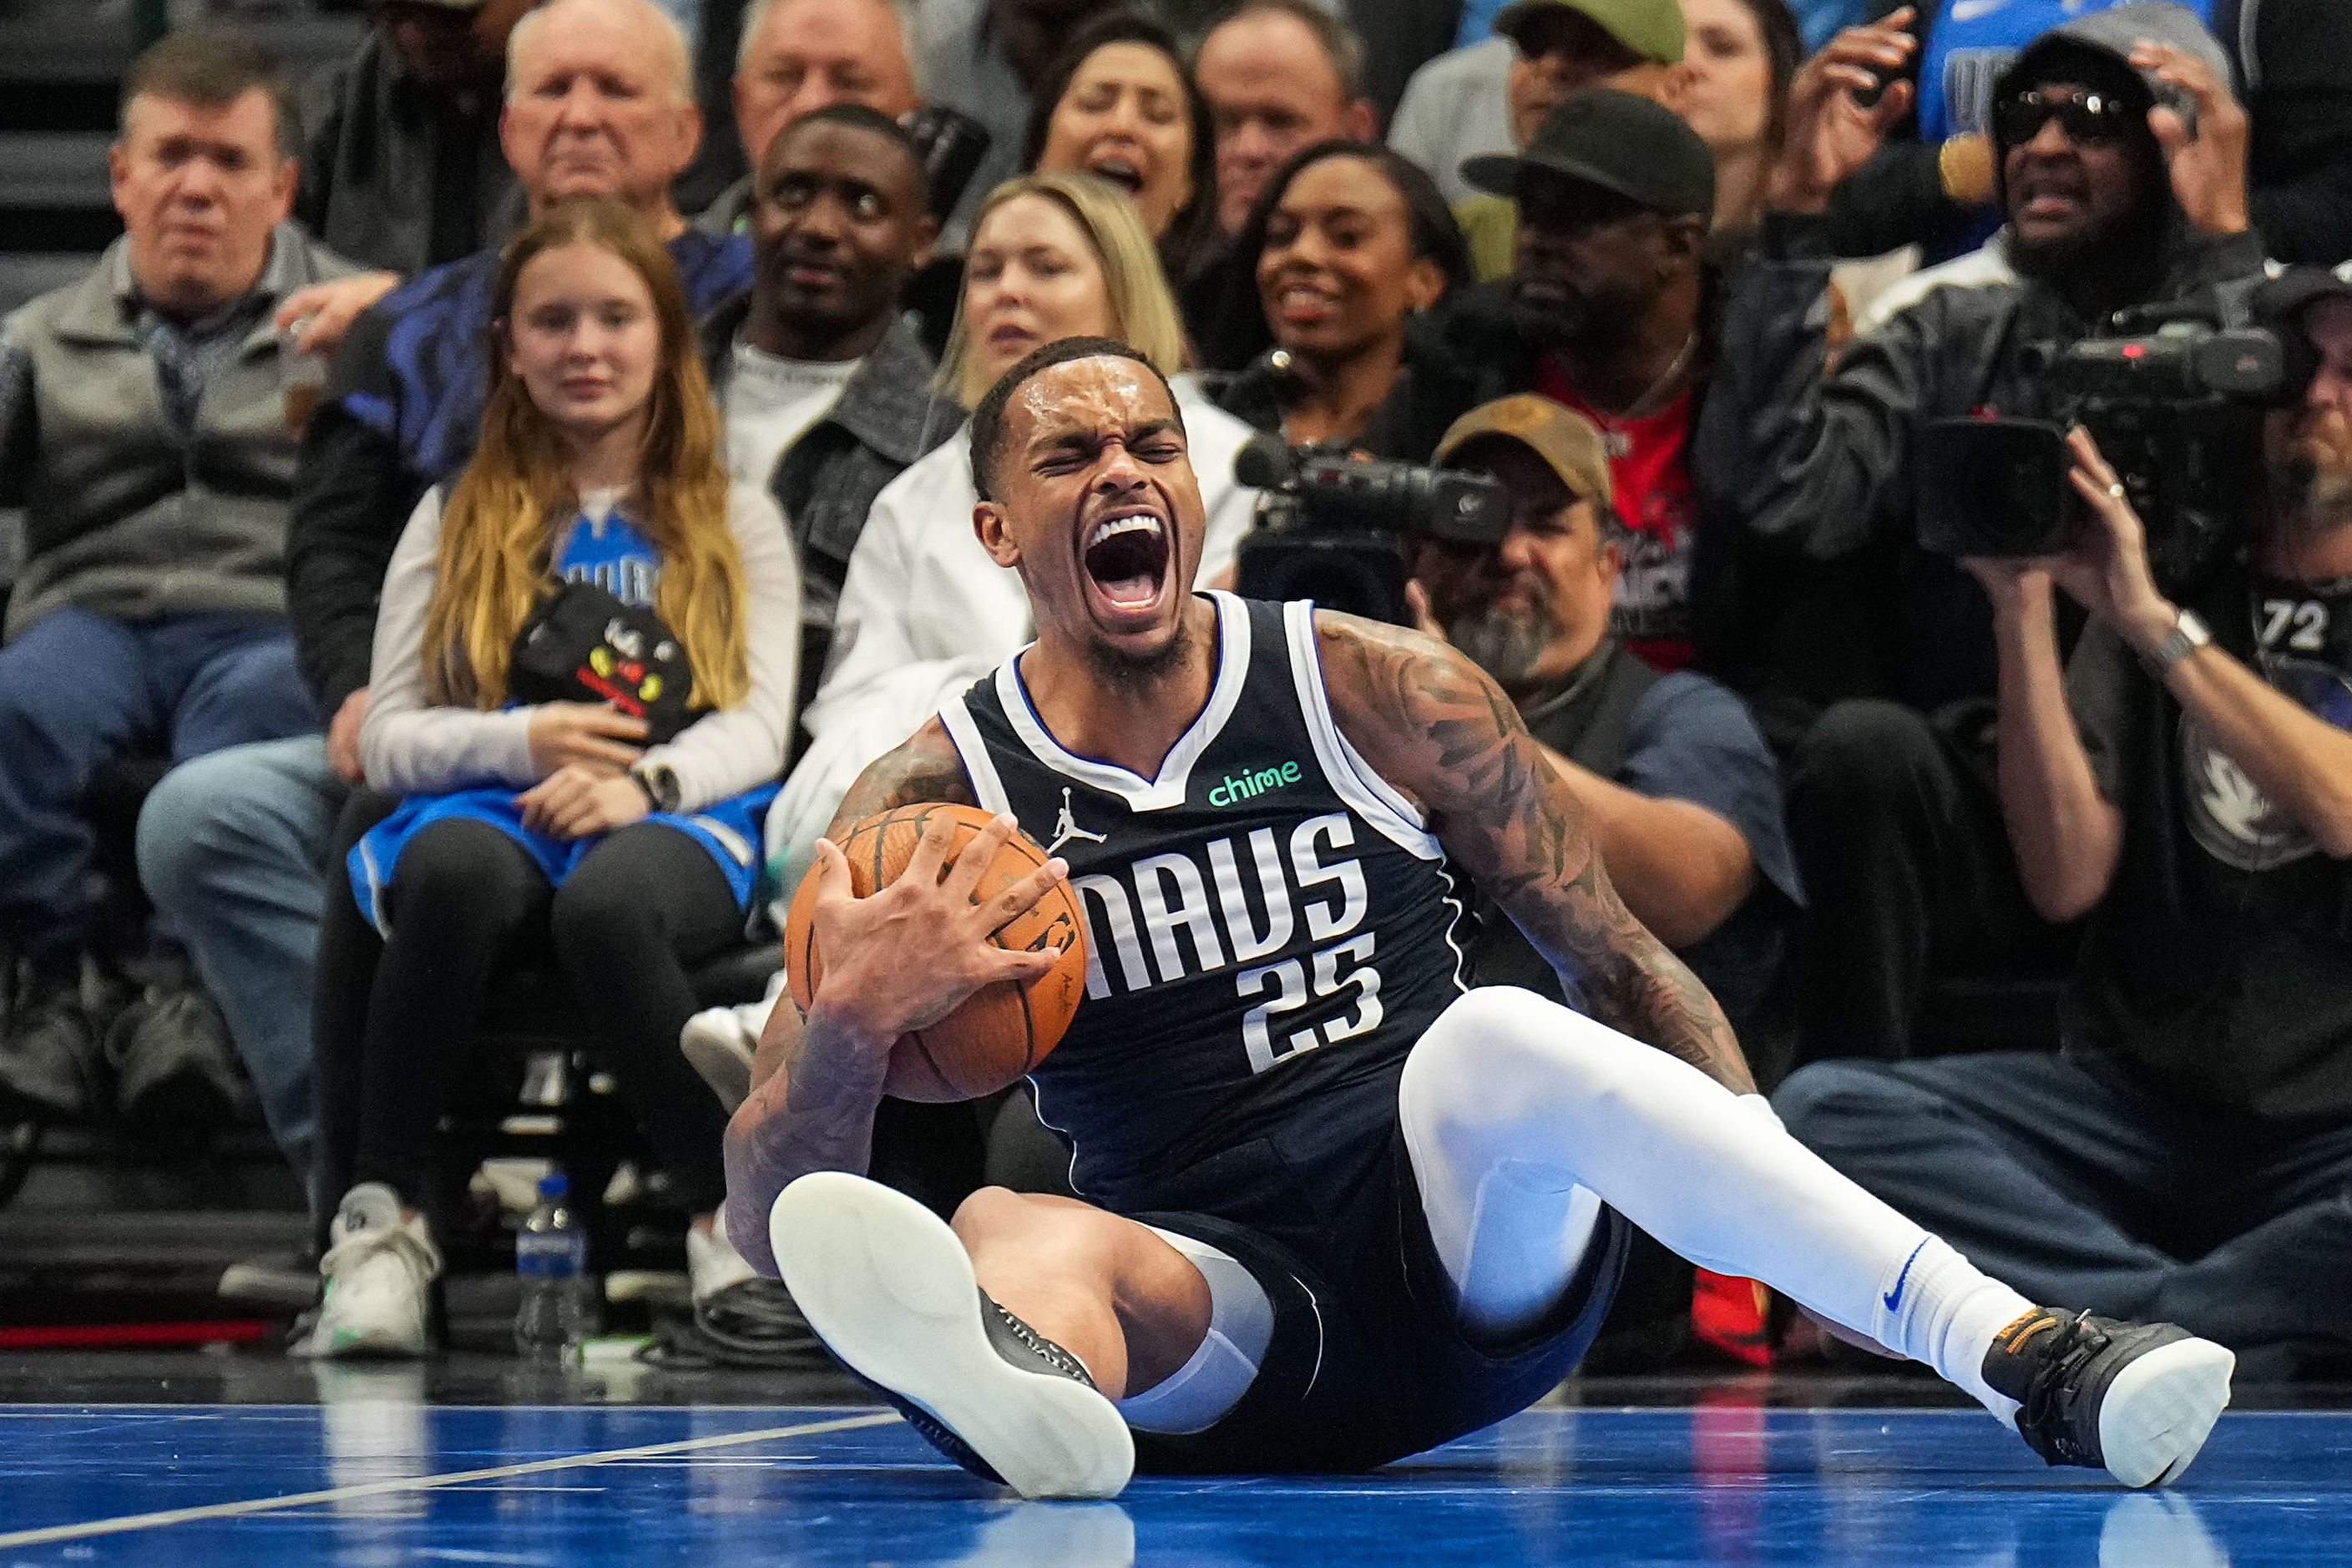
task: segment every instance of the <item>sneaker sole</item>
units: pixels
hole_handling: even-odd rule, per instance
[[[2101,1401],[2098,1424],[2102,1457],[2109,1472],[2126,1486],[2136,1489],[2168,1484],[2183,1474],[2199,1453],[2230,1399],[2234,1354],[2219,1345],[2193,1337],[2158,1348],[2130,1363],[2117,1373]]]
[[[840,1173],[815,1173],[794,1181],[776,1200],[771,1214],[771,1237],[786,1287],[826,1347],[856,1373],[920,1406],[953,1432],[1025,1498],[1106,1499],[1118,1496],[1132,1475],[1133,1438],[1109,1399],[1080,1383],[1050,1373],[1024,1372],[1003,1360],[982,1324],[979,1288],[965,1248],[943,1222],[914,1200],[871,1181]]]
[[[681,1031],[680,1052],[731,1116],[748,1097],[751,1087],[752,1058],[734,1041],[721,1037],[718,1030],[701,1026],[698,1019],[690,1019]]]

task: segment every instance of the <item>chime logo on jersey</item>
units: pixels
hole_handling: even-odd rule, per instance
[[[1221,807],[1238,805],[1269,792],[1299,783],[1304,775],[1297,761],[1292,760],[1255,769],[1246,769],[1237,775],[1228,774],[1221,784],[1209,792],[1208,800],[1211,805]]]

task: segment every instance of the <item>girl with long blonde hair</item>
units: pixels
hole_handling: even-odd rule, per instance
[[[489,981],[517,959],[551,958],[577,995],[641,1129],[689,1212],[709,1215],[723,1194],[719,1109],[677,1055],[677,1034],[695,1005],[687,966],[739,942],[756,879],[761,825],[792,735],[799,632],[799,574],[781,518],[764,492],[728,481],[720,430],[680,282],[659,240],[630,209],[601,198],[556,205],[510,243],[497,284],[489,388],[481,442],[465,472],[422,500],[393,554],[379,614],[361,750],[369,784],[404,798],[351,852],[352,919],[363,912],[383,941],[329,942],[370,962],[321,965],[320,1017],[364,1019],[347,1039],[323,1026],[317,1039],[321,1193],[343,1196],[332,1226],[316,1353],[421,1353],[438,1256],[419,1207],[434,1126],[461,1073]]]

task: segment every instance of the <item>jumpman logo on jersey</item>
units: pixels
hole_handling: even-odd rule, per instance
[[[1108,836],[1080,828],[1075,822],[1070,788],[1066,786],[1062,791],[1062,805],[1056,822],[1056,835],[1045,851],[1050,856],[1057,853],[1064,845],[1074,839],[1080,839],[1097,844],[1105,843]]]

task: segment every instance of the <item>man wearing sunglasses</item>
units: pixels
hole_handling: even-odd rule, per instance
[[[2066,973],[2074,935],[2042,920],[2018,880],[1994,791],[1995,647],[1984,591],[1954,563],[1917,548],[1913,444],[1928,421],[1948,416],[2049,414],[2034,346],[2099,334],[2117,309],[2185,297],[2260,268],[2262,247],[2247,224],[2245,116],[2228,93],[2226,59],[2193,15],[2175,5],[2137,3],[2097,13],[2042,35],[1994,83],[1990,100],[2012,277],[1937,289],[1830,353],[1822,303],[1830,265],[1822,218],[1831,189],[1863,163],[1910,100],[1908,84],[1878,85],[1903,62],[1901,45],[1852,30],[1804,68],[1792,92],[1788,150],[1770,176],[1772,206],[1757,256],[1728,280],[1719,398],[1745,483],[1733,616],[1714,633],[1789,768],[1789,826],[1811,905],[1795,964],[1801,1062],[1834,1057],[1902,1058],[1976,1041],[1950,1037],[1963,1016],[1927,1004],[1937,984]]]
[[[1796,1075],[1775,1099],[1792,1132],[1863,1185],[1935,1227],[1987,1271],[2022,1291],[2179,1321],[2278,1375],[2352,1355],[2352,1232],[2342,1196],[2352,1175],[2352,280],[2302,268],[2261,289],[2257,309],[2308,341],[2318,366],[2298,405],[2267,415],[2261,521],[2243,552],[2168,598],[2150,573],[2145,524],[2087,432],[2073,436],[2078,541],[2064,556],[1969,563],[1994,605],[2000,658],[1999,795],[2033,905],[2053,921],[2091,916],[2069,990],[2065,1054],[1992,1053],[1934,1061],[1821,1064]],[[2092,620],[2062,668],[2053,584]]]

